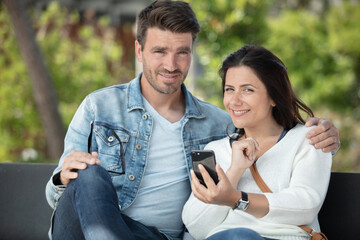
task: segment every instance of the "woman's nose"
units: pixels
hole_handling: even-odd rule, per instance
[[[236,92],[231,96],[231,100],[230,98],[231,103],[237,105],[241,105],[243,102],[243,96],[239,93]]]

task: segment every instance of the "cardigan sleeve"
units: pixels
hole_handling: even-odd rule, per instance
[[[183,209],[182,216],[183,222],[189,232],[193,238],[198,239],[205,239],[210,232],[216,227],[222,223],[227,217],[228,213],[231,208],[227,206],[222,206],[211,204],[207,204],[199,200],[192,194],[191,194]]]
[[[228,206],[224,206],[212,204],[208,204],[201,201],[191,194],[183,209],[182,218],[185,225],[191,235],[196,239],[205,239],[212,230],[223,223],[227,219],[229,212],[233,210]],[[204,149],[208,149],[214,150],[216,157],[218,163],[224,168],[223,158],[228,155],[224,149],[224,140],[217,140],[210,143],[206,145]]]
[[[311,224],[319,212],[326,195],[331,173],[332,158],[331,153],[325,153],[309,144],[307,139],[304,138],[297,151],[293,164],[289,186],[275,193],[264,193],[269,202],[269,213],[261,219],[270,222],[298,225],[306,225]]]

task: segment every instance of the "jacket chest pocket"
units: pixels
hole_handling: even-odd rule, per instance
[[[105,168],[111,175],[119,175],[125,173],[125,152],[128,145],[130,135],[126,131],[119,129],[109,127],[107,126],[99,125],[94,127],[99,156],[101,162],[101,166]]]

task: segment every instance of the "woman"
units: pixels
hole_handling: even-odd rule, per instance
[[[312,110],[299,100],[295,95],[291,87],[286,68],[280,59],[270,52],[262,47],[254,46],[245,46],[227,57],[219,71],[222,81],[224,96],[224,105],[231,117],[236,129],[237,136],[234,142],[231,137],[209,143],[206,148],[214,151],[217,161],[216,168],[220,182],[216,185],[204,168],[199,166],[207,187],[200,184],[192,170],[191,175],[192,181],[191,186],[193,191],[183,210],[183,221],[189,232],[195,239],[309,239],[309,235],[297,226],[306,225],[319,231],[317,215],[325,198],[330,177],[332,157],[330,153],[324,153],[311,146],[305,136],[310,129],[304,126],[305,121],[300,114],[300,110],[308,115],[313,116]],[[263,193],[257,185],[249,169],[254,162],[262,178],[267,185],[273,193]]]

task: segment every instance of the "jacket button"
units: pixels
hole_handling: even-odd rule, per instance
[[[137,144],[136,147],[137,150],[139,150],[143,147],[139,144]]]
[[[147,114],[143,114],[142,117],[143,120],[147,120],[148,117]]]
[[[109,142],[113,142],[114,141],[114,137],[113,136],[109,136],[108,139]]]
[[[132,174],[131,173],[128,177],[130,181],[131,181],[135,180],[135,176]]]

